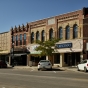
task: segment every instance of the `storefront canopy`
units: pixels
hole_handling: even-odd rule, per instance
[[[18,56],[27,55],[27,53],[22,53],[18,54],[14,54],[14,56]],[[11,56],[12,56],[12,55],[11,54]]]
[[[0,51],[0,55],[9,54],[11,52],[7,51]]]
[[[76,52],[82,52],[82,49],[56,49],[54,53],[63,53]]]

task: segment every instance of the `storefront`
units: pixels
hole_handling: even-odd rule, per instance
[[[24,48],[14,48],[14,65],[17,66],[27,66],[27,51],[26,53],[27,49],[26,47]],[[11,57],[10,61],[10,65],[12,65],[13,61],[12,59],[13,55],[12,53],[10,56]]]
[[[55,51],[54,60],[54,65],[57,65],[61,67],[66,66],[76,66],[83,58],[82,49],[83,51],[83,43],[82,39],[74,39],[76,40],[71,40],[67,41],[69,40],[63,41],[61,41],[55,44],[57,45],[54,47],[56,47]]]
[[[36,49],[35,51],[36,47],[40,46],[37,44],[29,44],[27,47],[28,51],[30,52],[29,57],[29,66],[32,62],[32,66],[37,66],[39,61],[41,60],[45,60],[46,58],[46,56],[39,57],[41,56],[38,55],[42,52],[40,51],[36,51]],[[30,62],[31,62],[31,63],[30,64]]]
[[[1,60],[5,61],[9,66],[10,58],[10,51],[8,51],[2,50],[4,51],[0,51],[0,60]]]

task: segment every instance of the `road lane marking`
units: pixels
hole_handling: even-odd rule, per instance
[[[52,71],[55,73],[56,73],[56,71]]]

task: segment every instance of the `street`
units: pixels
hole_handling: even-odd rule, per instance
[[[28,69],[25,70],[21,69],[0,69],[0,88],[88,88],[88,71],[87,73],[81,72],[65,71],[60,70],[46,71],[38,71],[31,69],[32,70]]]

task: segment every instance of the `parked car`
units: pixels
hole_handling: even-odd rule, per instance
[[[5,61],[1,60],[0,61],[0,68],[7,68],[7,65]]]
[[[40,60],[40,62],[38,64],[38,70],[43,69],[49,70],[47,69],[52,70],[52,65],[50,61],[48,60]]]
[[[85,59],[87,60],[83,60],[81,63],[80,62],[77,66],[78,71],[83,70],[85,72],[87,72],[88,70],[88,59]]]

